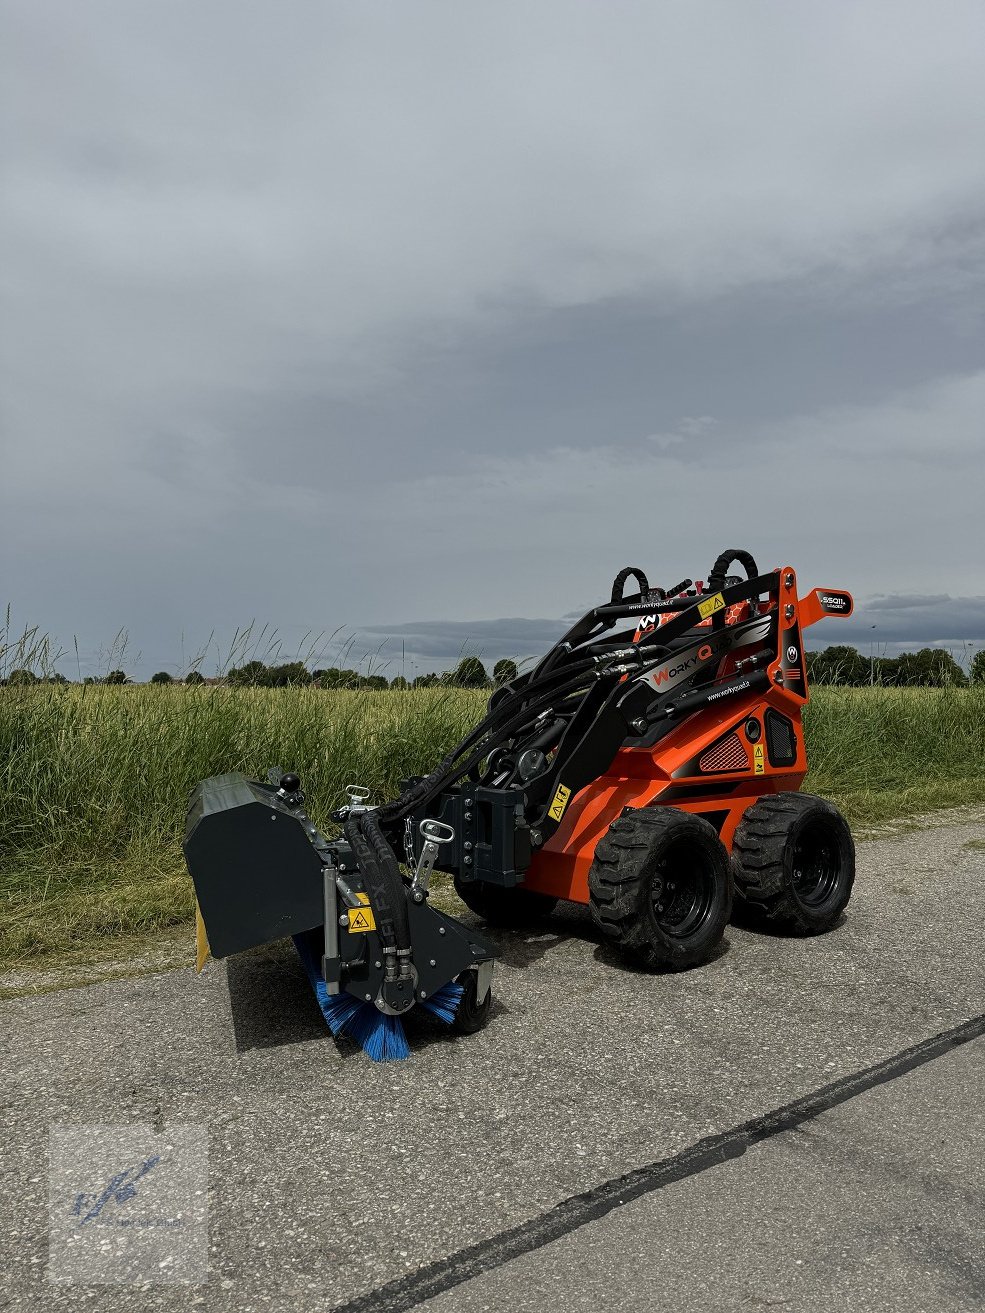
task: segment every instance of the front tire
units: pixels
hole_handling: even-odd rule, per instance
[[[707,960],[719,945],[732,909],[732,882],[728,855],[714,827],[699,816],[666,805],[631,810],[611,824],[605,837],[598,843],[589,875],[590,908],[596,925],[628,960],[649,970],[684,970]]]
[[[776,925],[794,934],[811,935],[825,932],[837,924],[850,899],[855,875],[855,850],[848,824],[833,804],[815,796],[799,793],[781,793],[762,797],[747,810],[737,828],[733,842],[733,870],[736,892],[746,903]]]

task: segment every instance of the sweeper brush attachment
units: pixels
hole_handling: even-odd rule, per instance
[[[368,790],[350,786],[348,804],[331,814],[340,836],[327,839],[306,815],[299,778],[274,767],[263,784],[235,773],[206,780],[191,795],[184,848],[210,950],[218,958],[291,935],[331,1033],[353,1037],[377,1061],[408,1055],[404,1019],[422,1011],[464,1034],[481,1029],[489,1017],[494,950],[480,933],[431,906],[428,886],[434,869],[450,873],[462,901],[489,924],[524,925],[549,915],[559,898],[588,905],[599,933],[628,960],[649,970],[677,970],[700,964],[717,951],[736,899],[752,914],[796,934],[817,934],[837,925],[848,903],[854,878],[854,847],[846,822],[829,802],[798,792],[807,768],[801,714],[808,697],[803,630],[820,619],[851,615],[852,597],[841,589],[816,589],[801,598],[790,566],[760,574],[750,553],[731,548],[717,558],[706,583],[685,580],[669,589],[652,588],[642,571],[631,566],[617,574],[609,601],[592,609],[529,671],[493,693],[485,717],[429,774],[405,781],[397,798],[379,807],[368,806]],[[745,577],[727,573],[738,562]],[[623,594],[631,578],[639,591]]]
[[[274,771],[265,785],[237,774],[215,777],[195,786],[189,808],[184,849],[212,954],[221,957],[291,935],[332,1034],[352,1036],[376,1061],[404,1057],[409,1053],[401,1019],[416,1006],[461,1031],[478,1028],[489,1009],[493,950],[481,935],[429,905],[423,869],[418,865],[416,883],[405,881],[370,811],[354,801],[345,811],[345,839],[329,842],[305,815],[298,777]],[[436,822],[423,825],[425,851],[433,824],[437,842],[445,841],[444,828]]]

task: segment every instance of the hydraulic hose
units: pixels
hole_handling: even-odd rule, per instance
[[[571,691],[587,683],[589,674],[593,676],[597,667],[594,659],[586,659],[557,669],[525,687],[513,697],[499,705],[478,724],[438,765],[428,776],[381,810],[384,822],[390,825],[429,800],[448,783],[462,775],[491,751],[503,737],[507,737],[529,717]],[[482,750],[467,765],[456,767],[455,763],[467,752],[481,742]],[[550,691],[531,700],[530,692],[551,684],[556,684]],[[485,742],[493,733],[497,734],[497,741]],[[569,677],[564,683],[557,682],[565,676]],[[522,705],[517,713],[517,703]]]
[[[589,682],[588,672],[576,676],[525,705],[504,723],[496,727],[496,739],[488,741],[493,732],[493,727],[482,724],[427,777],[409,791],[381,809],[380,816],[384,824],[391,825],[398,822],[411,812],[428,801],[448,785],[465,774],[482,760],[502,740],[509,737],[530,720],[536,713]],[[475,749],[465,761],[458,760],[469,745]],[[590,676],[593,683],[597,675],[594,668]]]
[[[743,567],[749,580],[754,578],[759,572],[755,561],[751,554],[743,549],[727,549],[720,554],[715,562],[708,579],[708,592],[717,592],[724,584],[728,568],[734,561],[738,561]]]
[[[344,823],[345,836],[351,847],[367,893],[376,922],[377,931],[384,949],[392,953],[410,947],[409,922],[402,881],[392,851],[380,831],[373,812],[357,812]],[[389,859],[380,860],[379,841],[387,851]]]
[[[611,603],[615,604],[623,600],[623,589],[628,578],[634,577],[639,585],[640,596],[641,600],[645,600],[650,590],[647,576],[639,567],[629,566],[619,572],[613,582],[611,594]]]

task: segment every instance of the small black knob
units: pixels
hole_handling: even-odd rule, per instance
[[[301,783],[300,779],[295,773],[286,773],[280,778],[279,785],[281,791],[286,794],[295,794],[300,791]]]

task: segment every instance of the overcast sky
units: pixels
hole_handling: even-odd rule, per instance
[[[250,620],[276,628],[285,660],[312,634],[340,632],[318,664],[379,651],[391,675],[453,665],[465,649],[491,660],[540,652],[564,627],[560,617],[603,600],[622,565],[641,564],[656,584],[705,575],[722,546],[747,546],[764,568],[794,564],[803,584],[848,587],[861,602],[856,620],[813,631],[819,642],[985,644],[985,357],[985,9],[979,1],[632,3],[593,0],[310,2],[25,0],[0,4],[2,80],[2,587],[16,626],[36,622],[96,671],[115,632],[129,630],[128,673],[179,672],[215,631],[219,650]]]

